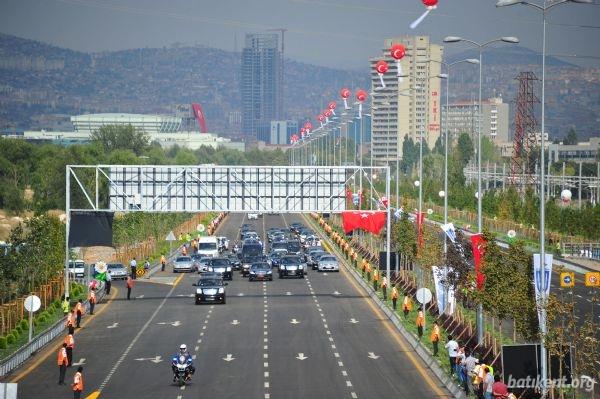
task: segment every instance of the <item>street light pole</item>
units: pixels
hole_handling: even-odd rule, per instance
[[[482,175],[481,164],[481,145],[482,111],[482,54],[483,48],[495,42],[517,43],[520,41],[515,37],[503,37],[485,42],[481,43],[455,36],[449,36],[443,39],[445,43],[467,42],[478,48],[479,52],[479,79],[478,124],[477,157],[477,180],[478,222],[478,233],[481,234],[483,229],[482,222],[482,190],[481,179]],[[483,318],[483,309],[482,304],[479,304],[477,310],[477,331],[478,345],[483,344],[484,333]]]
[[[563,0],[547,4],[546,0],[544,0],[542,6],[525,1],[509,0],[501,0],[497,2],[496,7],[510,6],[517,4],[527,5],[536,9],[542,13],[543,24],[542,35],[542,88],[541,111],[541,137],[540,160],[541,164],[540,171],[540,246],[540,259],[541,271],[540,275],[541,291],[540,322],[541,344],[540,353],[541,367],[542,397],[546,397],[547,389],[546,383],[547,379],[547,356],[545,342],[545,336],[547,332],[546,319],[546,285],[544,272],[546,267],[545,260],[545,163],[545,75],[546,53],[546,13],[553,7],[570,2],[585,4],[591,4],[592,0]]]

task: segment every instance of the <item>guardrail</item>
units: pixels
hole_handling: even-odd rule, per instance
[[[6,376],[18,367],[25,362],[39,350],[54,339],[59,335],[65,331],[65,317],[62,317],[53,325],[32,339],[32,341],[19,348],[15,353],[0,363],[0,377]],[[98,303],[102,300],[104,296],[103,284],[100,284],[98,291]],[[85,304],[86,310],[89,309],[89,304],[86,300]]]
[[[597,243],[587,242],[589,243],[584,243],[563,242],[561,245],[561,249],[563,256],[568,257],[574,257],[591,259],[600,260],[600,243],[596,242]]]

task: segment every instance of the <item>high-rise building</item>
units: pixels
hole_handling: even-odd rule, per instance
[[[290,144],[290,137],[298,132],[298,121],[284,120],[282,121],[272,121],[269,123],[260,123],[257,130],[257,139],[271,145],[285,145]]]
[[[278,34],[247,34],[245,40],[245,46],[242,51],[241,69],[242,123],[242,134],[256,138],[258,125],[268,122],[281,119],[281,105],[282,87],[280,79],[281,57],[278,38]]]
[[[441,109],[440,75],[443,49],[440,45],[432,44],[427,36],[402,36],[397,38],[385,39],[382,56],[371,58],[372,98],[372,150],[374,159],[385,161],[393,161],[402,156],[402,143],[406,135],[417,143],[422,136],[430,149],[432,148],[440,135]],[[406,46],[406,54],[401,61],[401,74],[405,77],[398,78],[396,62],[390,55],[390,47],[397,42]],[[382,88],[380,79],[373,67],[380,60],[385,60],[389,66],[389,70],[383,77],[386,87]],[[438,62],[427,62],[430,60]]]
[[[482,136],[487,136],[496,144],[509,142],[509,104],[503,102],[502,97],[497,97],[482,101]],[[478,113],[479,105],[477,100],[473,101],[458,101],[450,104],[448,112],[448,127],[450,134],[450,138],[454,140],[462,133],[468,133],[475,141],[478,128]],[[444,112],[442,116],[443,126],[446,126],[446,113]]]

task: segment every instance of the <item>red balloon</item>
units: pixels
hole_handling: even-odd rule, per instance
[[[304,126],[306,130],[310,131],[312,128],[313,127],[311,122],[306,122]]]
[[[384,74],[389,70],[387,62],[383,60],[381,60],[377,62],[375,66],[376,71],[381,74]]]
[[[396,43],[391,46],[390,50],[390,54],[394,59],[398,60],[402,59],[405,55],[406,53],[406,49],[404,45],[397,43]]]
[[[438,0],[422,0],[423,4],[428,7],[432,6],[436,6],[438,2]]]
[[[365,90],[359,89],[356,94],[356,98],[359,102],[363,102],[366,100],[368,95],[367,94]]]
[[[317,118],[320,122],[323,122],[325,120],[325,116],[323,114],[319,114]]]
[[[329,117],[333,114],[332,113],[330,109],[329,109],[324,112],[324,116],[328,118]]]
[[[328,107],[331,111],[332,110],[336,109],[337,105],[335,101],[331,101],[328,105]]]
[[[345,99],[349,98],[351,94],[351,91],[347,88],[342,88],[340,92],[341,97]]]
[[[305,126],[304,128],[303,126],[300,130],[301,133],[304,133],[306,130]]]

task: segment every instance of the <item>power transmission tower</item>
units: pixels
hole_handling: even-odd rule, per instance
[[[521,176],[527,175],[534,176],[535,161],[534,163],[531,158],[532,152],[535,148],[537,144],[536,134],[538,125],[535,115],[535,105],[539,103],[539,100],[535,94],[535,89],[534,84],[538,79],[533,72],[521,72],[516,78],[519,82],[519,86],[515,102],[515,131],[513,145],[513,152],[511,162],[511,180],[514,185],[521,180],[521,188],[523,191],[526,185],[533,182],[522,181]]]

